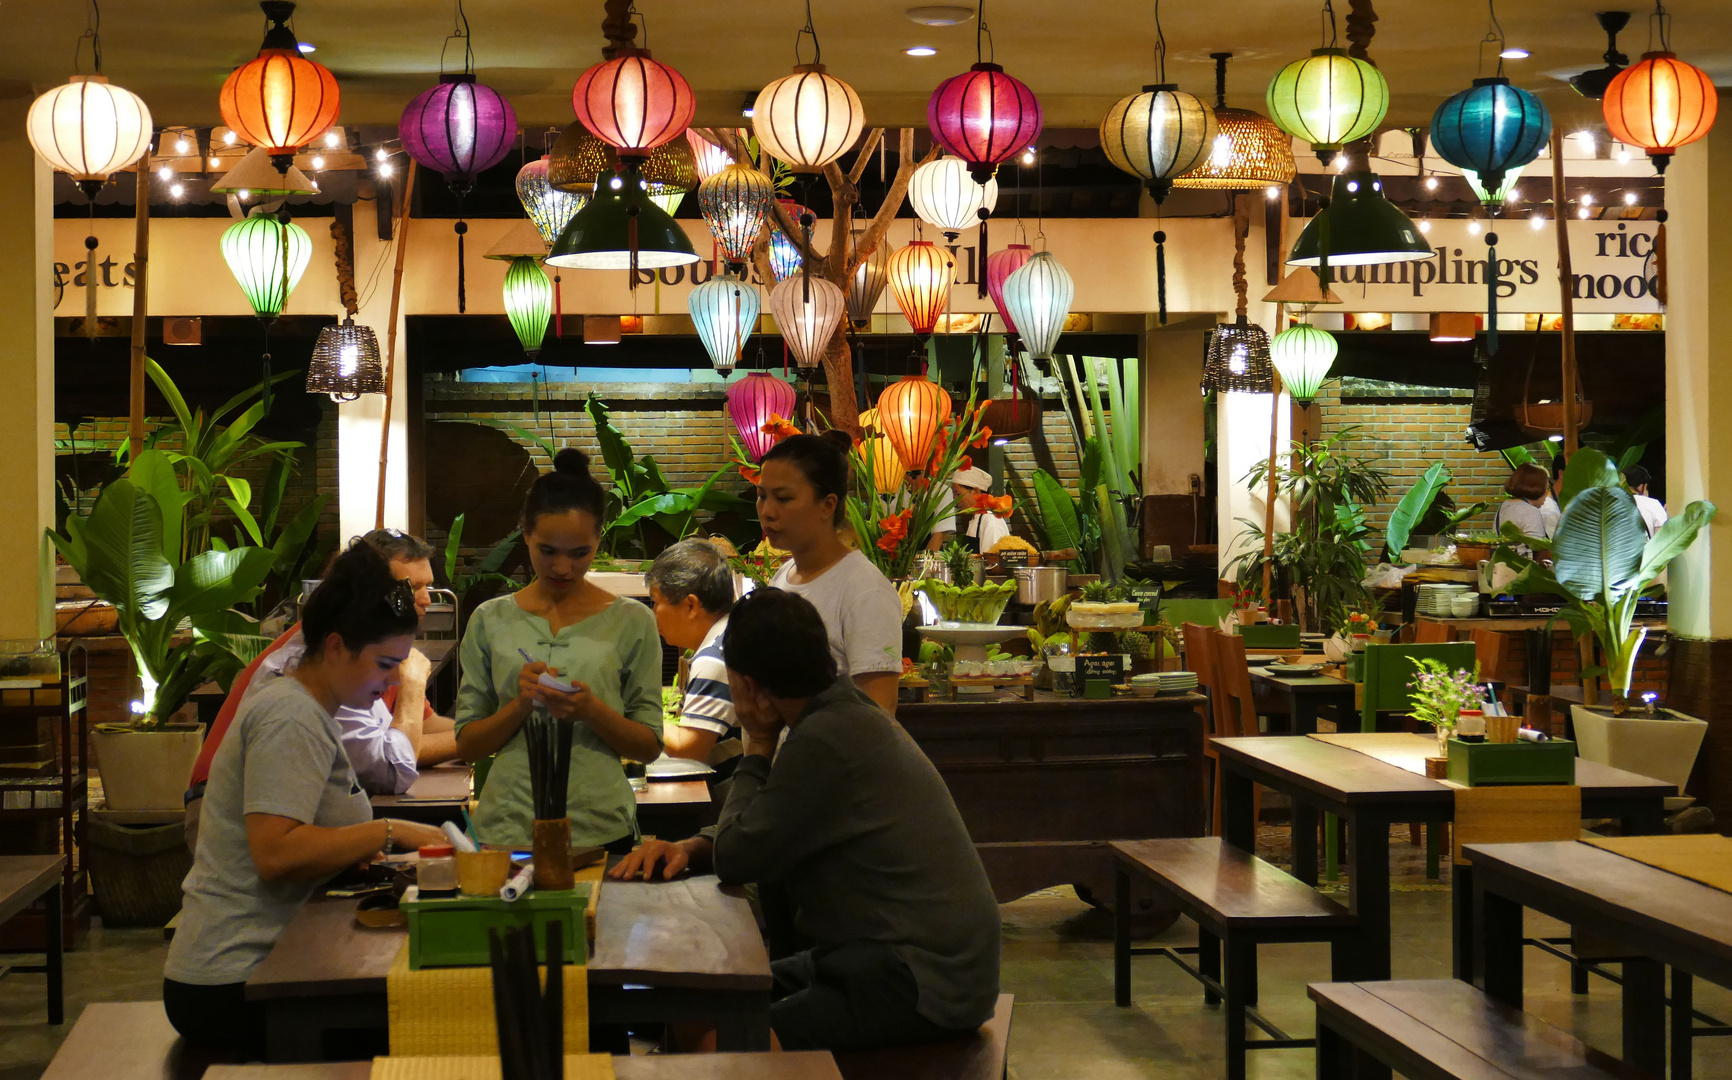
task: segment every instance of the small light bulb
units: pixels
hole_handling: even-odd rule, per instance
[[[1626,147],[1620,147],[1617,155],[1617,159],[1620,164],[1628,164],[1631,159],[1631,155]]]
[[[1034,164],[1036,159],[1036,152],[1032,146],[1024,150],[1022,157],[1023,164],[1028,165]]]
[[[310,165],[315,170],[322,170],[325,166],[325,161],[323,157],[315,155],[311,160]]]
[[[1347,165],[1347,160],[1344,154],[1339,154],[1333,159],[1332,163],[1338,172],[1344,171]]]
[[[609,185],[612,190],[620,190],[623,186],[622,178],[615,176],[609,179]]]
[[[393,174],[393,166],[387,161],[380,164],[377,171],[380,176],[388,178]]]
[[[340,137],[336,131],[332,130],[327,132],[324,139],[325,145],[329,148],[337,148],[340,144]]]
[[[1351,181],[1347,183],[1346,188],[1349,192],[1357,192],[1359,187],[1358,181]]]
[[[249,189],[240,189],[236,194],[239,199],[244,200],[251,198],[251,194]]]
[[[179,183],[175,183],[170,186],[170,192],[171,196],[177,199],[181,197],[184,193],[184,186]]]
[[[1425,186],[1428,191],[1435,191],[1439,186],[1439,182],[1438,178],[1434,176],[1426,177]]]
[[[1505,201],[1511,203],[1518,202],[1520,199],[1519,188],[1512,187],[1505,195]]]
[[[220,158],[213,156],[210,160],[210,167],[213,169],[220,167]]]
[[[1531,54],[1528,50],[1517,47],[1507,48],[1500,52],[1499,56],[1503,59],[1527,59]]]
[[[754,115],[754,109],[751,104],[747,104],[742,109],[741,114],[743,118],[752,118]]]
[[[311,180],[310,182],[312,189],[316,192],[321,190],[320,187],[319,182],[315,180]]]
[[[223,141],[226,145],[233,145],[236,141],[236,133],[232,130],[228,130],[224,132]]]
[[[1595,200],[1592,194],[1583,194],[1580,198],[1580,204],[1583,206],[1592,206]]]
[[[912,57],[927,57],[935,55],[937,51],[935,48],[928,46],[914,46],[904,50],[905,54]]]
[[[164,181],[171,180],[174,174],[171,168],[166,165],[159,167],[158,174],[160,179]]]
[[[1431,222],[1427,219],[1423,219],[1418,223],[1418,227],[1421,232],[1427,234],[1431,231]]]
[[[309,54],[316,51],[316,46],[311,43],[305,42],[299,42],[297,45],[298,50],[303,54]]]
[[[1562,442],[1564,437],[1560,434],[1556,434],[1547,436],[1547,441],[1552,442]]]
[[[1537,212],[1530,216],[1529,221],[1530,227],[1534,230],[1540,230],[1544,224],[1544,217]]]
[[[1582,131],[1575,134],[1586,150],[1590,153],[1594,153],[1595,143],[1595,137],[1593,133],[1588,131]]]
[[[1272,185],[1267,188],[1265,192],[1267,199],[1273,201],[1279,199],[1282,189],[1278,186]]]
[[[1626,191],[1624,195],[1624,201],[1626,205],[1635,205],[1638,200],[1638,194],[1634,191]]]
[[[1468,224],[1468,232],[1472,235],[1478,235],[1481,230],[1480,222],[1477,220],[1470,220]]]
[[[189,152],[190,148],[190,143],[186,138],[182,137],[177,139],[175,144],[176,152],[183,155]]]
[[[382,163],[387,161],[389,157],[387,150],[383,147],[381,147],[376,150],[375,156],[377,161]]]
[[[1588,207],[1584,206],[1578,209],[1577,213],[1578,219],[1587,219],[1590,215],[1590,211]]]

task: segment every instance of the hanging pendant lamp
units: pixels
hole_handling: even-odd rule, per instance
[[[1290,266],[1367,265],[1421,260],[1436,256],[1424,237],[1407,216],[1383,196],[1381,181],[1374,172],[1343,172],[1334,179],[1331,203],[1308,223],[1293,246],[1286,261]]]
[[[770,292],[770,308],[783,338],[800,367],[809,369],[821,366],[826,350],[845,316],[846,300],[841,290],[827,279],[814,276],[802,280],[790,277],[779,282]]]
[[[929,98],[927,113],[929,129],[936,143],[967,164],[975,181],[983,184],[992,177],[998,164],[1016,155],[1038,138],[1042,125],[1042,110],[1032,90],[988,59],[982,47],[983,35],[991,35],[984,16],[984,0],[980,0],[977,12],[977,63],[967,71],[941,82]]]
[[[796,38],[796,65],[792,74],[772,81],[758,94],[751,113],[752,125],[762,148],[773,157],[786,163],[796,172],[819,172],[857,143],[863,126],[863,110],[857,93],[845,82],[829,74],[821,61],[821,49],[807,0],[807,22]],[[815,48],[812,64],[798,63],[799,39],[809,35]]]
[[[131,165],[150,150],[153,128],[151,114],[141,98],[97,75],[72,77],[67,84],[54,88],[35,99],[27,114],[26,133],[32,146],[54,170],[68,174],[79,188],[92,201],[110,175]]]
[[[1049,361],[1066,321],[1074,294],[1074,286],[1070,275],[1051,252],[1043,251],[1033,255],[1024,265],[1008,276],[1002,290],[1007,322],[1015,327],[1032,359]]]
[[[1231,108],[1225,105],[1226,85],[1226,63],[1232,52],[1210,53],[1216,64],[1216,95],[1213,109],[1218,128],[1211,150],[1205,161],[1193,170],[1172,180],[1173,187],[1185,189],[1250,190],[1290,184],[1297,172],[1289,136],[1267,117],[1252,110]]]
[[[1008,332],[1013,334],[1018,332],[1015,320],[1007,308],[1004,298],[1004,286],[1009,276],[1028,262],[1034,253],[1028,244],[1012,244],[1000,251],[992,254],[987,258],[986,275],[989,295]]]
[[[1338,353],[1338,343],[1332,334],[1308,324],[1299,324],[1280,332],[1269,343],[1270,359],[1288,392],[1297,404],[1308,405],[1315,399]]]
[[[869,327],[873,313],[887,284],[887,271],[889,256],[888,246],[882,236],[869,255],[859,263],[851,279],[847,295],[847,309],[850,320],[855,328],[862,329]],[[853,248],[857,251],[864,230],[853,230]]]
[[[504,278],[503,297],[505,310],[525,353],[532,361],[538,359],[553,310],[554,287],[534,258],[523,254],[513,258]]]
[[[1510,84],[1505,77],[1476,78],[1471,88],[1455,94],[1438,107],[1433,116],[1430,132],[1431,148],[1446,161],[1464,170],[1473,170],[1483,187],[1494,190],[1501,188],[1506,173],[1532,162],[1550,137],[1551,119],[1545,107],[1534,95]]]
[[[1603,114],[1612,137],[1629,145],[1641,147],[1648,155],[1658,173],[1663,174],[1677,148],[1702,138],[1710,131],[1717,114],[1718,92],[1710,76],[1698,67],[1678,59],[1674,53],[1665,50],[1645,53],[1638,62],[1620,72],[1607,88],[1602,101]],[[1670,15],[1665,15],[1663,25],[1669,24]]]
[[[1218,128],[1213,109],[1195,95],[1179,90],[1175,84],[1167,81],[1165,63],[1167,49],[1156,0],[1155,14],[1157,82],[1143,87],[1143,92],[1123,98],[1111,106],[1099,127],[1102,149],[1116,168],[1142,179],[1158,207],[1173,188],[1173,180],[1202,164],[1212,151]]]
[[[1205,391],[1271,393],[1274,389],[1269,336],[1260,326],[1246,322],[1241,315],[1235,323],[1218,325],[1212,334],[1205,359],[1203,382]]]
[[[751,461],[758,462],[774,444],[774,438],[762,430],[774,416],[787,419],[792,416],[797,400],[796,390],[785,381],[762,371],[754,371],[729,386],[726,396],[728,414]]]
[[[939,318],[945,311],[954,274],[954,259],[948,251],[924,240],[916,240],[891,254],[887,267],[888,284],[898,305],[915,333],[923,338],[931,334]]]
[[[920,471],[926,468],[940,430],[950,418],[953,407],[950,397],[942,387],[920,374],[910,374],[886,387],[880,394],[876,405],[879,428],[900,457],[907,471]]]
[[[281,171],[293,164],[293,155],[330,127],[339,114],[340,94],[335,76],[322,65],[303,56],[294,32],[286,25],[297,5],[287,0],[263,0],[259,5],[270,24],[256,58],[230,72],[219,93],[219,107],[225,125],[245,142],[265,149]]]
[[[760,313],[760,302],[756,290],[732,273],[722,273],[712,277],[692,290],[688,298],[688,309],[699,337],[711,359],[713,367],[723,375],[730,373],[739,361],[745,343],[755,327]]]
[[[262,355],[263,385],[261,404],[266,415],[270,412],[272,399],[271,356],[269,349],[269,326],[280,314],[310,261],[312,246],[308,233],[281,215],[260,210],[228,227],[222,235],[220,244],[224,258],[257,316],[264,325],[264,351]]]
[[[699,259],[683,229],[648,198],[634,159],[621,159],[621,173],[598,183],[595,198],[574,216],[553,245],[546,262],[553,266],[589,269],[654,269],[694,263]],[[634,289],[638,282],[635,272],[629,280]]]
[[[384,373],[377,336],[369,326],[355,324],[350,315],[341,324],[322,328],[314,346],[305,380],[307,392],[328,394],[333,401],[353,401],[365,394],[381,394],[385,392]]]
[[[714,235],[728,262],[742,264],[749,260],[775,193],[773,181],[756,169],[730,163],[701,182],[698,189],[700,213]]]
[[[968,165],[959,158],[942,157],[918,167],[911,176],[907,194],[915,213],[921,220],[943,232],[947,240],[954,241],[960,232],[980,224],[995,209],[999,185],[994,177],[982,183],[975,181],[970,174]]]
[[[695,110],[695,98],[687,81],[677,70],[654,60],[648,50],[627,46],[620,48],[614,58],[592,66],[579,77],[573,88],[572,102],[579,124],[605,143],[615,148],[622,157],[646,158],[652,149],[680,136],[686,130]]]
[[[1284,66],[1271,81],[1266,92],[1266,107],[1275,124],[1286,133],[1310,143],[1321,162],[1328,164],[1343,145],[1371,134],[1386,115],[1390,90],[1382,74],[1368,61],[1349,56],[1345,50],[1331,45],[1313,50],[1310,56]],[[1335,33],[1333,9],[1325,2],[1331,42]]]

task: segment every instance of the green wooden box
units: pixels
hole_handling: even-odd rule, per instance
[[[1573,784],[1575,779],[1576,744],[1570,740],[1556,739],[1541,743],[1520,740],[1510,743],[1466,742],[1452,737],[1448,743],[1447,779],[1464,786],[1542,784]]]
[[[570,891],[532,891],[510,904],[497,897],[458,897],[420,899],[415,891],[406,892],[398,907],[407,915],[409,935],[409,965],[412,970],[441,966],[481,966],[490,963],[488,928],[534,927],[537,956],[544,963],[546,925],[556,921],[564,924],[562,940],[567,964],[580,965],[587,963],[587,940],[585,915],[591,884],[579,883]]]

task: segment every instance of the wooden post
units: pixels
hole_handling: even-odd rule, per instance
[[[1550,142],[1552,162],[1554,220],[1557,241],[1561,320],[1561,353],[1562,357],[1561,388],[1564,422],[1564,454],[1573,455],[1578,446],[1578,426],[1577,373],[1573,319],[1573,275],[1567,227],[1569,216],[1565,203],[1565,181],[1563,163],[1563,136],[1559,125],[1553,125]]]
[[[402,203],[395,227],[397,247],[392,288],[384,372],[385,389],[381,428],[375,528],[383,528],[385,524],[388,448],[393,399],[394,372],[402,281],[407,243],[407,224],[410,217],[413,188],[417,165],[411,159],[405,174]]]
[[[1273,382],[1272,389],[1271,428],[1266,497],[1263,584],[1264,604],[1272,606],[1273,598],[1271,593],[1273,536],[1275,509],[1277,495],[1276,468],[1278,437],[1278,420],[1282,383],[1278,373],[1272,373]]]
[[[130,345],[129,430],[128,438],[129,458],[135,458],[142,451],[145,433],[144,428],[146,373],[146,328],[148,305],[149,218],[150,169],[148,153],[137,165],[135,218],[136,223],[134,261],[136,265]],[[92,266],[87,272],[95,274]]]

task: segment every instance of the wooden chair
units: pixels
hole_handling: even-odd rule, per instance
[[[1213,638],[1218,632],[1215,627],[1187,621],[1182,628],[1186,668],[1197,675],[1200,689],[1209,700],[1204,745],[1204,760],[1205,780],[1214,788],[1218,788],[1220,781],[1220,762],[1212,744],[1212,736],[1218,733],[1216,718],[1222,696],[1216,681]],[[1215,833],[1219,833],[1218,813],[1211,826]]]
[[[1572,841],[1581,838],[1581,789],[1574,785],[1516,785],[1461,788],[1455,792],[1452,891],[1454,895],[1452,929],[1458,978],[1472,981],[1474,966],[1470,943],[1474,914],[1471,874],[1463,870],[1470,865],[1462,856],[1462,845],[1473,844]],[[1586,980],[1572,960],[1572,983]]]
[[[1449,627],[1439,623],[1427,621],[1418,623],[1416,628],[1415,643],[1444,643],[1452,640],[1452,632]]]
[[[1239,635],[1246,647],[1259,649],[1282,648],[1299,648],[1301,639],[1299,627],[1295,624],[1288,625],[1257,624],[1239,627]]]
[[[1213,699],[1214,737],[1257,736],[1263,734],[1259,722],[1256,702],[1250,679],[1243,637],[1216,632],[1212,634],[1214,676],[1218,693]],[[1215,836],[1221,833],[1222,768],[1216,755],[1212,818]],[[1260,821],[1261,786],[1252,785],[1253,822]]]
[[[1476,659],[1479,665],[1482,679],[1489,681],[1503,682],[1503,661],[1506,639],[1503,633],[1489,629],[1476,629],[1469,635],[1475,647]],[[1506,709],[1508,708],[1507,684],[1500,698]]]

